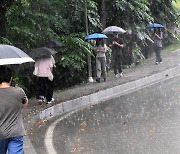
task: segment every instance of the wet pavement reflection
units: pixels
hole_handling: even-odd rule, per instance
[[[90,106],[80,110],[64,119],[55,127],[53,139],[53,143],[57,153],[62,154],[78,153],[87,154],[162,154],[171,153],[173,154],[180,153],[180,87],[180,77],[178,77],[161,82],[123,96],[118,97],[108,101],[106,101],[96,105]],[[53,122],[54,120],[49,121]]]

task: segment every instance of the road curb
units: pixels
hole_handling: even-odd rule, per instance
[[[38,121],[40,120],[44,120],[44,119],[48,120],[56,116],[58,116],[81,108],[87,106],[96,104],[102,101],[103,101],[119,96],[126,94],[130,92],[134,91],[139,88],[143,88],[143,87],[154,83],[165,79],[171,78],[176,75],[180,74],[180,65],[165,71],[149,76],[130,82],[100,91],[92,94],[64,102],[50,107],[40,112],[32,118],[29,124],[32,125]],[[33,154],[36,154],[35,150],[33,149],[32,145],[28,136],[26,136],[25,141],[25,147],[24,145],[25,154],[31,154],[33,150]],[[31,127],[25,126],[29,129]]]
[[[76,110],[85,106],[90,105],[96,104],[100,102],[117,96],[122,95],[136,89],[155,82],[165,79],[170,78],[180,73],[180,66],[178,66],[171,69],[164,71],[160,73],[155,74],[151,76],[142,78],[137,80],[120,85],[104,90],[85,96],[75,99],[64,102],[60,104],[55,105],[40,112],[39,115],[39,119],[50,119],[54,117],[71,111]]]

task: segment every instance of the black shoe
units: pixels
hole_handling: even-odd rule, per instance
[[[96,82],[100,83],[100,78],[98,78],[97,77]]]
[[[41,105],[43,104],[42,100],[38,100],[38,104]]]

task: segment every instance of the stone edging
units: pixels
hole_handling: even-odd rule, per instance
[[[44,110],[39,112],[40,113],[33,117],[32,116],[32,121],[37,122],[36,121],[45,119],[48,120],[56,116],[61,115],[86,106],[96,104],[102,101],[108,100],[108,99],[122,95],[142,87],[164,79],[170,78],[178,74],[180,74],[180,65],[177,66],[173,68],[156,74],[146,77],[130,82],[100,91],[92,94],[75,99],[64,102],[50,107]],[[31,151],[35,149],[33,149],[28,137],[26,136],[27,143],[26,141],[25,146],[25,154],[30,154],[30,153],[26,151]],[[32,149],[30,150],[26,150],[30,148]],[[33,122],[31,122],[31,123],[32,124]]]
[[[39,113],[39,119],[50,119],[54,117],[71,111],[76,110],[85,106],[90,105],[96,104],[99,102],[110,99],[111,98],[124,94],[133,90],[144,86],[158,81],[163,79],[172,77],[180,73],[180,66],[178,66],[160,73],[155,74],[151,76],[145,77],[141,79],[139,79],[135,81],[130,82],[120,85],[104,90],[85,96],[75,99],[71,100],[55,105],[44,110]]]

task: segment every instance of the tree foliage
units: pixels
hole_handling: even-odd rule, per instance
[[[100,32],[106,27],[113,25],[121,27],[128,32],[122,36],[125,41],[126,46],[125,51],[127,57],[133,57],[136,61],[132,60],[127,63],[129,64],[138,61],[146,56],[146,50],[145,50],[151,41],[150,31],[145,28],[148,23],[157,22],[162,24],[166,27],[165,32],[165,38],[167,43],[169,43],[173,36],[169,30],[173,26],[176,24],[177,18],[176,12],[172,4],[172,0],[93,0],[2,0],[0,3],[0,42],[3,43],[14,45],[22,49],[28,53],[34,48],[44,41],[49,40],[61,40],[65,45],[64,47],[57,49],[58,53],[55,58],[57,62],[57,67],[55,73],[58,79],[57,82],[57,88],[64,87],[68,87],[86,80],[87,76],[87,54],[91,55],[93,60],[92,49],[93,51],[93,44],[89,43],[84,40],[85,36],[85,15],[84,2],[87,2],[88,28],[89,33]],[[29,85],[33,84],[32,78],[28,79],[30,83],[24,83]],[[28,73],[32,73],[32,69],[23,76],[29,77]],[[22,77],[16,79],[24,80]]]

